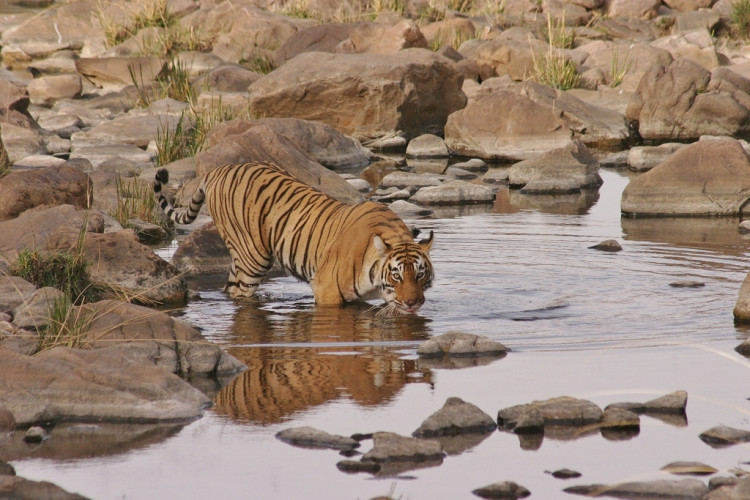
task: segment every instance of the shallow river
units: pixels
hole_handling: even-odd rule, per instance
[[[711,449],[697,437],[718,424],[750,430],[750,362],[733,350],[749,333],[733,324],[732,311],[741,283],[750,269],[750,241],[737,234],[737,220],[630,220],[619,217],[620,193],[629,180],[626,173],[603,171],[604,186],[595,194],[560,197],[529,197],[501,191],[494,207],[440,213],[438,218],[411,221],[436,234],[432,257],[437,277],[418,318],[379,318],[368,306],[326,309],[314,307],[309,287],[290,278],[277,278],[264,285],[258,300],[239,306],[220,293],[221,283],[203,283],[200,300],[191,303],[181,315],[250,367],[218,393],[215,406],[201,419],[184,426],[161,426],[148,431],[128,427],[120,434],[135,436],[101,443],[74,442],[59,452],[39,450],[34,457],[11,461],[20,476],[48,481],[95,499],[199,498],[364,499],[387,494],[403,499],[471,499],[471,489],[509,479],[531,489],[533,499],[580,498],[561,491],[571,485],[666,478],[660,468],[675,460],[700,460],[726,475],[734,468],[750,469],[750,446]],[[273,435],[284,428],[306,425],[343,435],[384,430],[409,435],[451,395],[473,403],[494,417],[504,407],[565,395],[589,399],[602,407],[617,401],[642,402],[676,390],[688,391],[687,421],[665,421],[643,416],[639,435],[626,440],[609,440],[594,432],[576,439],[548,439],[522,448],[517,435],[496,431],[468,450],[447,456],[440,466],[419,469],[384,478],[339,472],[335,464],[344,458],[335,451],[302,449],[279,442]],[[450,369],[423,364],[416,358],[416,347],[423,339],[453,330],[487,335],[513,349],[506,357],[478,366]],[[587,248],[612,237],[624,246],[617,254]],[[582,478],[563,481],[547,473],[564,467],[578,470]],[[671,283],[697,281],[704,287],[671,287]]]

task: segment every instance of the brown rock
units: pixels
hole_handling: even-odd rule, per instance
[[[0,179],[0,221],[15,218],[24,211],[40,205],[56,205],[69,204],[79,208],[86,208],[90,205],[92,198],[92,184],[88,175],[75,168],[66,166],[50,167],[40,170],[13,171]]]

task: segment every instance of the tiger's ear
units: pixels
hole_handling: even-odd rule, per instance
[[[389,253],[391,249],[389,245],[385,243],[379,235],[374,235],[373,239],[373,243],[380,256],[383,257]]]
[[[424,252],[429,253],[430,250],[432,246],[434,239],[434,234],[432,230],[431,230],[428,238],[419,241],[418,243]]]

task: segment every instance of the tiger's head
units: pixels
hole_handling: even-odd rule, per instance
[[[379,235],[374,236],[374,244],[381,258],[382,265],[376,278],[372,280],[378,286],[380,293],[387,305],[380,313],[387,314],[414,314],[425,302],[424,291],[431,286],[434,276],[434,272],[429,256],[429,251],[433,242],[433,232],[427,239],[417,242],[412,241],[388,246]]]

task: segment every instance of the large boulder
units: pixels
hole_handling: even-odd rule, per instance
[[[718,68],[712,73],[690,60],[681,58],[674,60],[669,66],[653,65],[643,77],[627,108],[626,116],[638,123],[638,130],[644,140],[661,141],[677,139],[684,141],[697,139],[702,135],[724,135],[742,137],[750,133],[750,82],[729,70]]]
[[[311,52],[298,55],[279,68],[248,87],[250,107],[268,117],[293,117],[326,123],[347,134],[362,140],[398,133],[409,139],[423,133],[441,134],[448,115],[464,106],[466,98],[461,88],[463,78],[449,59],[425,49],[407,49],[393,54],[334,54]]]
[[[118,346],[89,351],[58,347],[39,353],[32,357],[15,353],[7,349],[0,349],[0,406],[10,411],[19,426],[42,422],[65,420],[134,422],[175,421],[188,421],[202,415],[203,408],[210,404],[210,400],[202,393],[163,367],[126,356]]]
[[[210,170],[224,164],[254,161],[274,163],[307,184],[315,187],[344,202],[355,203],[363,200],[362,196],[337,174],[327,169],[321,165],[339,168],[365,166],[369,161],[369,154],[357,141],[345,136],[332,127],[325,124],[293,119],[262,119],[251,122],[240,120],[225,123],[212,131],[206,143],[208,149],[196,155],[196,172],[199,178]]]
[[[522,187],[522,193],[565,193],[578,192],[582,189],[599,187],[603,182],[599,174],[599,162],[582,142],[576,140],[564,147],[551,150],[533,158],[514,164],[508,172],[510,186]]]
[[[549,150],[569,145],[574,138],[587,145],[602,148],[619,148],[631,140],[632,132],[624,116],[617,112],[586,103],[569,94],[530,81],[513,85],[494,85],[487,82],[475,93],[465,108],[450,115],[445,127],[445,143],[453,153],[465,156],[473,156],[493,160],[524,160]]]
[[[681,148],[665,161],[647,172],[633,179],[624,190],[621,201],[621,211],[628,216],[736,216],[742,212],[750,195],[750,159],[738,141],[730,138],[705,139]]]
[[[92,184],[88,175],[80,170],[70,166],[59,167],[50,167],[38,170],[13,171],[0,179],[0,221],[14,218],[27,209],[42,205],[56,205],[69,204],[79,208],[87,208],[92,202]]]

